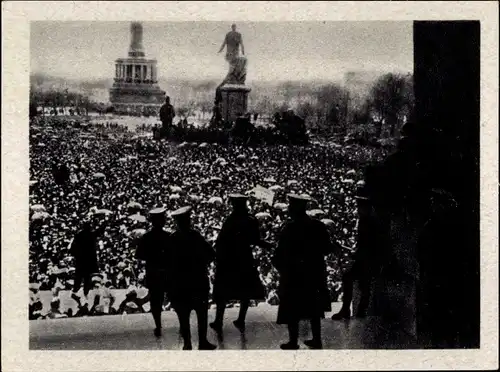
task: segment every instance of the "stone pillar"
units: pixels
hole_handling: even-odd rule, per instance
[[[248,101],[248,95],[251,90],[252,89],[244,85],[234,84],[228,84],[220,87],[222,101],[221,104],[222,117],[224,121],[229,122],[234,122],[239,116],[247,113]]]

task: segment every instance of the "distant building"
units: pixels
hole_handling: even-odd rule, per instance
[[[114,83],[109,92],[111,105],[114,107],[116,113],[141,112],[157,113],[165,100],[165,93],[158,85],[157,61],[154,59],[146,59],[142,42],[143,28],[141,23],[137,22],[132,22],[131,27],[131,42],[128,54],[128,58],[120,58],[115,61],[115,74]]]

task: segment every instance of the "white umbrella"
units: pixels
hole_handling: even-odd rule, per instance
[[[101,179],[102,178],[106,178],[106,177],[103,173],[97,172],[98,173],[94,173],[93,176],[95,178]]]
[[[33,186],[33,185],[37,184],[38,181],[34,180],[30,180],[32,181],[29,181],[29,186]]]
[[[239,160],[243,160],[246,159],[246,156],[243,154],[241,154],[237,156],[238,161]]]
[[[187,142],[184,142],[180,144],[177,146],[180,148],[186,147],[188,145]]]
[[[209,181],[212,182],[222,182],[223,180],[219,177],[211,177]]]
[[[107,209],[102,209],[95,211],[95,214],[98,215],[109,215],[113,213],[111,210]]]
[[[309,216],[318,216],[323,215],[326,213],[322,210],[318,209],[312,209],[314,210],[310,210],[306,212]]]
[[[34,204],[36,205],[32,205],[30,209],[36,212],[46,211],[46,208],[41,204]]]
[[[359,180],[361,181],[358,181],[356,185],[359,186],[364,186],[365,185],[365,181],[363,180]]]
[[[272,177],[268,177],[270,178],[266,178],[265,177],[264,182],[272,183],[275,183],[276,181],[277,180]]]
[[[355,175],[356,173],[356,172],[353,168],[351,171],[350,169],[347,173],[347,175]]]
[[[217,158],[215,162],[218,163],[227,163],[225,159],[221,157],[220,157],[218,158]]]
[[[211,197],[208,201],[208,203],[213,204],[221,204],[223,203],[222,198],[218,197]]]
[[[170,186],[170,189],[172,193],[177,194],[182,192],[182,188],[178,186]]]
[[[137,202],[132,201],[128,203],[127,207],[129,208],[142,209],[142,205],[141,204]]]
[[[50,216],[51,215],[46,212],[37,212],[32,215],[32,220],[39,220],[49,218]]]
[[[288,208],[288,205],[284,203],[277,203],[274,205],[274,209],[275,207],[276,209],[284,211],[285,210]]]
[[[208,144],[204,142],[205,143],[201,143],[199,146],[200,148],[204,148],[208,146]]]
[[[298,184],[298,181],[296,180],[289,180],[287,183],[288,186],[295,185],[293,184]]]
[[[139,238],[143,236],[146,232],[146,230],[144,229],[136,229],[132,231],[130,235],[134,238]]]
[[[278,185],[274,185],[270,187],[269,186],[269,190],[274,191],[279,191],[285,189],[282,186]]]
[[[265,219],[273,217],[268,213],[266,212],[261,212],[256,214],[256,218],[261,219]]]
[[[330,226],[334,225],[334,221],[330,219],[322,219],[321,222],[326,225],[329,226]]]
[[[146,217],[140,214],[135,214],[128,217],[130,220],[137,221],[143,223],[145,223],[147,221]]]
[[[342,182],[344,183],[353,184],[354,182],[354,180],[350,179],[343,179]]]
[[[170,200],[178,200],[180,199],[180,195],[178,194],[171,194],[169,197]]]
[[[200,196],[191,194],[190,196],[189,194],[189,199],[192,201],[200,201],[201,199],[201,197]]]
[[[254,155],[249,159],[253,160],[257,160],[260,158],[258,156]]]

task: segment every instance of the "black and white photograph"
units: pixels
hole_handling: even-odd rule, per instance
[[[123,18],[107,17],[96,3],[81,2],[80,17],[30,19],[24,35],[28,38],[25,113],[16,118],[26,133],[25,160],[15,154],[24,173],[24,184],[9,183],[9,193],[21,193],[23,225],[7,230],[26,229],[16,246],[2,244],[2,251],[24,251],[19,292],[30,296],[16,312],[25,325],[27,352],[75,351],[126,352],[147,351],[177,351],[187,367],[191,356],[224,358],[224,352],[274,351],[278,358],[290,359],[302,351],[312,359],[321,351],[483,351],[487,345],[498,368],[498,346],[484,343],[486,333],[498,344],[498,239],[497,235],[498,149],[491,148],[485,157],[483,135],[487,127],[491,143],[498,145],[498,118],[485,119],[484,111],[483,58],[489,54],[498,68],[498,54],[484,53],[484,24],[478,18],[424,19],[365,18],[253,20],[236,12],[233,17],[168,20],[129,10]],[[99,20],[84,16],[87,4],[100,14]],[[127,2],[100,2],[117,12]],[[481,178],[486,166],[493,167],[492,181]],[[480,2],[485,10],[499,11],[495,2]],[[138,8],[163,6],[146,2],[130,2]],[[257,366],[241,365],[232,368],[267,368],[264,359]],[[183,5],[179,2],[159,2],[167,9]],[[488,331],[483,326],[485,309],[490,310]],[[2,261],[2,283],[6,281],[7,258]],[[490,217],[488,227],[482,224],[487,203]],[[490,203],[483,202],[484,187],[489,187]],[[323,356],[323,369],[337,368]],[[489,245],[487,268],[483,257],[485,244]],[[15,163],[1,169],[7,177]],[[190,2],[201,8],[209,2]],[[498,113],[498,92],[493,105]],[[498,45],[498,19],[494,25]],[[494,285],[486,294],[484,284]]]

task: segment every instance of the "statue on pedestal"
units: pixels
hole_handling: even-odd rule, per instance
[[[244,58],[244,46],[241,34],[236,31],[236,26],[234,23],[231,27],[231,31],[227,33],[219,51],[220,54],[226,47],[226,54],[225,58],[229,65],[229,71],[223,82],[218,86],[220,87],[226,84],[237,84],[244,85],[246,78],[246,69],[247,61],[245,56]],[[240,47],[241,45],[241,52],[243,56],[239,55]]]

